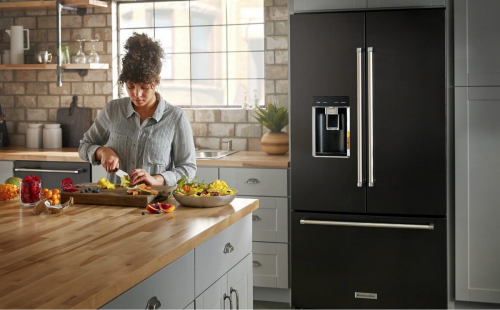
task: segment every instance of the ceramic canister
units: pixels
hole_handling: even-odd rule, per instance
[[[43,148],[61,148],[62,146],[62,131],[60,127],[60,124],[46,124],[44,125],[43,134]]]
[[[43,124],[28,124],[26,140],[26,147],[29,148],[42,148],[43,144]]]

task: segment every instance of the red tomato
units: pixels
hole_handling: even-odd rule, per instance
[[[187,194],[190,190],[190,187],[188,185],[184,185],[183,188],[183,189]]]

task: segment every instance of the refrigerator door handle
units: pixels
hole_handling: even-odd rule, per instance
[[[380,228],[386,228],[407,229],[430,230],[434,230],[434,224],[430,223],[431,224],[408,224],[386,223],[374,223],[354,222],[334,221],[330,221],[308,220],[302,219],[299,224],[308,225],[319,225],[340,226],[357,227]]]
[[[374,187],[374,181],[375,183],[374,174],[374,149],[373,126],[373,47],[367,47],[368,57],[368,104],[368,167],[369,165],[368,185],[370,187]]]
[[[357,167],[358,171],[357,180],[357,186],[362,188],[363,184],[363,174],[362,141],[362,82],[362,48],[356,48],[357,56],[357,129],[358,133],[357,136],[358,141],[357,146]]]

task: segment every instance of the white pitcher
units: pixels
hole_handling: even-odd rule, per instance
[[[9,34],[11,38],[10,49],[11,60],[11,64],[24,64],[24,50],[29,50],[30,45],[29,38],[29,29],[23,29],[23,26],[11,26],[9,30],[4,30]],[[27,39],[27,47],[24,46],[24,31],[26,31]]]

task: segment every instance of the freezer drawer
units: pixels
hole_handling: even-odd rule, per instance
[[[340,215],[331,215],[312,213],[292,212],[292,233],[291,266],[292,306],[298,308],[447,308],[446,218],[417,218]],[[402,224],[396,228],[352,226],[335,226],[330,224],[364,225],[369,226],[377,226],[369,224]],[[301,224],[301,220],[311,221],[315,224]]]

